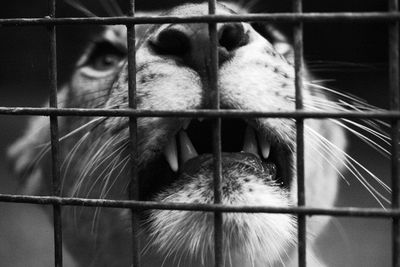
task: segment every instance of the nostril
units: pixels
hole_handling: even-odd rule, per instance
[[[159,35],[151,43],[154,49],[157,53],[165,55],[182,56],[186,54],[190,51],[190,40],[186,34],[176,29],[170,28],[171,29],[166,29],[159,33]]]
[[[222,26],[219,32],[219,45],[225,48],[229,51],[232,51],[238,48],[247,44],[248,42],[248,37],[245,33],[244,26],[240,23],[230,23]]]

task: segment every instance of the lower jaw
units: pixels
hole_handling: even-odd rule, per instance
[[[144,168],[139,174],[141,185],[141,195],[140,200],[154,200],[154,197],[160,192],[187,176],[191,176],[204,175],[204,171],[212,174],[215,169],[214,162],[214,158],[212,154],[202,154],[185,162],[178,172],[175,172],[170,169],[168,163],[161,157]],[[253,154],[244,152],[228,153],[222,152],[221,163],[223,172],[229,171],[230,168],[246,168],[250,175],[253,174],[264,177],[266,181],[275,179],[277,175],[277,168],[276,164],[270,162],[266,162]]]

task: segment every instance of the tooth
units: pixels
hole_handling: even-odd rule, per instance
[[[270,144],[264,137],[259,134],[258,137],[258,139],[260,147],[261,152],[264,158],[267,159],[269,157],[271,145]]]
[[[252,154],[258,155],[257,144],[256,138],[254,130],[249,126],[247,126],[245,133],[243,149],[244,152],[254,153]]]
[[[184,130],[188,130],[187,129],[191,121],[191,119],[185,119],[182,127]]]
[[[198,154],[189,138],[186,133],[187,132],[182,131],[181,130],[179,134],[180,144],[181,158],[181,162],[184,163],[190,159],[195,157],[199,155]]]
[[[200,122],[201,122],[205,119],[203,117],[199,117],[198,120]]]
[[[179,171],[178,170],[178,165],[177,146],[175,136],[171,138],[171,139],[166,146],[164,150],[164,154],[168,163],[169,163],[171,169],[175,172]]]

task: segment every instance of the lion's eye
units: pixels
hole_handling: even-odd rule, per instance
[[[119,63],[125,58],[125,53],[112,44],[108,42],[101,42],[95,44],[93,49],[89,55],[88,59],[85,64],[85,65],[90,67],[97,71],[106,71],[114,68],[119,65]]]
[[[101,71],[107,70],[116,66],[120,62],[121,58],[113,54],[107,54],[100,57],[96,58],[92,64],[91,64],[94,69]]]

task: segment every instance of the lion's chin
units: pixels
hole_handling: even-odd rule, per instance
[[[223,213],[223,253],[226,266],[237,266],[231,264],[240,262],[244,266],[266,266],[282,260],[286,255],[288,250],[293,244],[295,229],[295,224],[292,216],[284,214],[245,213]],[[147,229],[150,235],[150,245],[160,253],[178,259],[182,257],[188,257],[206,266],[212,263],[214,242],[213,212],[200,212],[169,210],[154,210],[149,213],[147,224]],[[222,153],[222,203],[230,205],[257,205],[286,207],[290,205],[288,194],[285,190],[275,184],[271,178],[273,168],[264,163],[256,155],[240,152],[242,153]],[[204,154],[190,160],[185,164],[179,177],[175,182],[156,197],[156,201],[167,202],[204,203],[213,203],[213,155]]]

